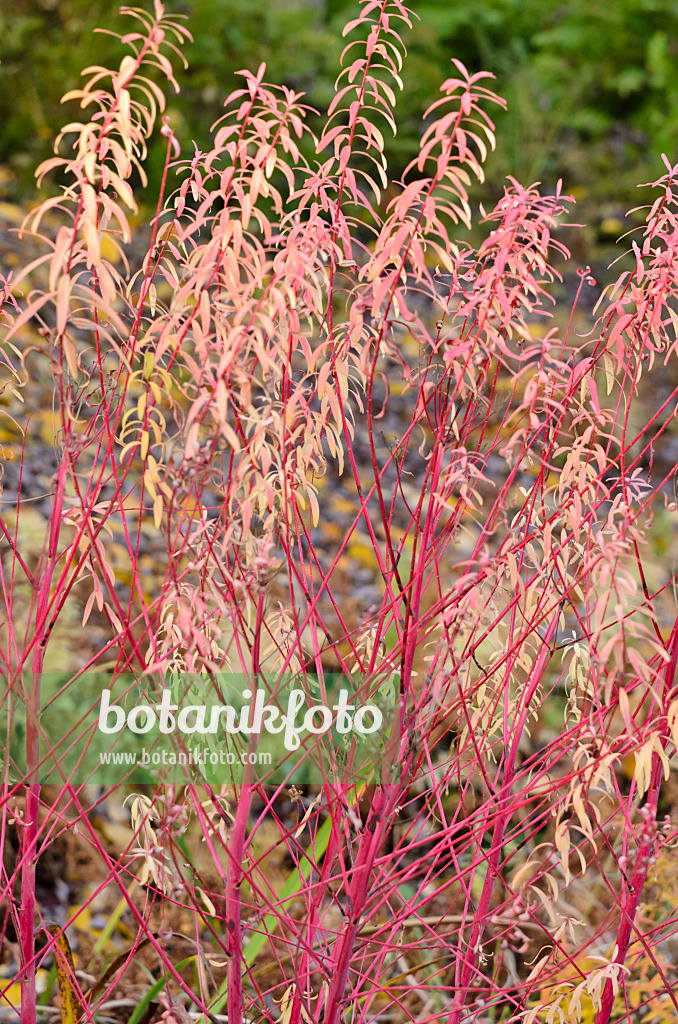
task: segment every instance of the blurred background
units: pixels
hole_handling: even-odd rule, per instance
[[[420,19],[405,37],[409,53],[404,92],[398,100],[398,137],[387,142],[392,174],[395,178],[416,151],[424,110],[450,72],[450,57],[457,56],[471,71],[486,69],[496,74],[496,90],[509,101],[507,113],[496,112],[499,150],[490,158],[484,203],[501,193],[504,176],[510,172],[524,184],[540,180],[548,190],[560,176],[577,200],[577,218],[589,226],[580,241],[579,259],[622,234],[624,211],[648,199],[635,191],[637,183],[653,180],[664,172],[659,157],[663,151],[673,163],[678,157],[678,6],[674,0],[606,0],[605,5],[576,0],[427,0],[413,3]],[[267,80],[307,92],[308,102],[323,112],[331,98],[343,44],[341,28],[359,7],[353,0],[167,0],[168,12],[185,14],[195,41],[185,50],[190,67],[179,75],[181,95],[169,97],[169,112],[186,157],[192,138],[203,149],[228,92],[237,85],[236,70],[267,61]],[[63,122],[76,116],[77,104],[60,105],[61,94],[79,83],[81,69],[91,64],[118,65],[121,53],[119,41],[108,35],[91,35],[95,26],[129,32],[132,22],[119,16],[117,0],[15,0],[0,7],[0,203],[25,204],[34,194],[34,169],[51,151],[52,140]],[[150,148],[149,206],[156,190],[165,147],[157,132]]]

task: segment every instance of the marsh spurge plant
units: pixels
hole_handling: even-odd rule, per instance
[[[203,1015],[227,1012],[229,1024],[262,1018],[287,1024],[374,1020],[524,1021],[674,1019],[673,913],[656,896],[656,878],[671,878],[675,832],[665,791],[678,736],[678,629],[671,567],[657,567],[653,544],[673,526],[672,457],[657,457],[675,414],[676,389],[650,406],[675,352],[678,170],[668,164],[633,250],[636,262],[601,295],[595,327],[583,335],[573,327],[578,299],[596,284],[582,269],[568,325],[549,327],[552,287],[567,249],[553,237],[572,200],[510,179],[477,249],[462,240],[474,216],[468,192],[495,140],[491,111],[504,103],[457,61],[424,118],[420,151],[397,182],[389,175],[383,137],[395,129],[411,14],[398,0],[368,0],[344,30],[349,40],[321,136],[312,136],[301,94],[265,82],[265,67],[243,74],[204,152],[174,137],[160,83],[178,88],[172,67],[189,32],[156,1],[153,14],[135,9],[119,69],[87,68],[83,87],[66,93],[83,113],[65,126],[37,180],[55,171],[63,185],[26,219],[44,253],[6,281],[2,295],[4,395],[34,400],[28,374],[53,383],[58,460],[41,548],[31,550],[21,501],[3,504],[2,649],[5,707],[26,706],[27,774],[18,780],[5,768],[2,838],[15,827],[21,842],[14,865],[3,868],[3,898],[20,943],[21,1020],[36,1021],[35,973],[57,942],[35,943],[45,924],[35,893],[35,857],[74,822],[100,864],[100,890],[117,884],[136,938],[128,959],[87,995],[73,976],[84,1019],[93,1020],[144,941],[164,967],[166,1016],[178,1001]],[[111,687],[122,674],[245,672],[253,684],[291,671],[323,677],[329,667],[352,675],[364,695],[394,676],[400,689],[389,757],[400,769],[365,788],[331,776],[308,794],[273,786],[257,783],[249,767],[238,791],[158,787],[133,803],[134,844],[114,858],[90,821],[87,792],[66,773],[59,797],[41,794],[41,769],[51,756],[39,720],[55,627],[75,610],[86,629],[107,630],[107,641],[90,654],[73,651],[71,689],[83,671],[104,665]],[[139,217],[131,180],[144,180],[145,142],[159,117],[168,144],[165,174],[143,261],[137,265]],[[188,907],[198,973],[178,969],[162,937],[166,913]],[[375,604],[346,596],[346,564],[358,542],[374,572]],[[355,501],[346,533],[325,529],[338,481]],[[186,863],[195,830],[204,838],[198,867]],[[147,571],[148,545],[165,553],[155,576]],[[24,453],[35,443],[27,417]]]

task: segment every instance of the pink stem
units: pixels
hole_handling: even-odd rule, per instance
[[[472,976],[475,972],[478,952],[487,919],[502,847],[502,840],[506,826],[512,812],[508,798],[514,780],[516,759],[525,724],[530,711],[530,704],[551,654],[552,644],[556,632],[561,610],[559,605],[554,614],[546,636],[544,637],[540,654],[533,668],[528,684],[519,721],[513,732],[513,740],[504,766],[503,783],[497,799],[499,809],[494,824],[491,850],[487,858],[487,870],[478,907],[473,919],[473,923],[457,992],[448,1017],[448,1024],[459,1024]]]
[[[40,737],[39,724],[41,681],[45,651],[49,637],[47,622],[50,591],[56,563],[63,505],[66,469],[66,460],[62,459],[57,473],[54,502],[50,519],[47,554],[42,575],[36,572],[36,579],[41,579],[36,610],[36,643],[33,652],[31,680],[26,719],[26,743],[27,773],[26,798],[22,839],[22,858],[23,862],[20,913],[20,940],[23,963],[21,987],[21,1024],[36,1024],[35,960],[34,955],[35,925],[35,884],[40,797],[39,765],[40,761]]]
[[[649,789],[645,807],[649,809],[633,872],[622,905],[622,918],[617,937],[615,963],[623,965],[627,955],[635,918],[649,868],[649,863],[655,839],[653,825],[656,820],[663,768],[659,755],[654,753]],[[674,624],[670,641],[670,660],[666,667],[665,684],[665,695],[671,690],[678,662],[678,618]],[[608,978],[604,987],[599,1011],[595,1019],[595,1024],[609,1024],[614,1002],[614,988],[612,979]]]

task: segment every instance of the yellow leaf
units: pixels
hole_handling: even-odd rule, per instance
[[[153,508],[154,523],[157,529],[161,527],[162,517],[163,503],[161,494],[158,493],[154,501]]]
[[[5,989],[1,1000],[8,1003],[11,1007],[16,1008],[20,1007],[21,995],[21,983],[13,983],[6,989]]]
[[[147,489],[151,498],[155,500],[157,496],[157,489],[152,475],[147,468],[144,473],[144,485]]]
[[[56,939],[55,957],[57,977],[60,995],[62,1024],[73,1024],[82,1015],[83,1011],[79,997],[73,986],[73,980],[75,976],[75,967],[69,943],[65,934],[56,924],[47,929]]]
[[[292,983],[283,995],[281,1002],[281,1011],[280,1024],[289,1024],[291,1016],[293,1004],[295,987]]]
[[[93,152],[89,152],[85,155],[83,163],[86,176],[90,183],[95,184],[96,180],[96,154]]]
[[[100,243],[100,251],[103,258],[114,265],[120,262],[121,256],[120,250],[110,236],[104,233],[101,238]]]
[[[82,224],[82,228],[88,250],[87,257],[87,266],[89,267],[98,265],[100,261],[100,247],[98,231],[95,223],[87,217],[83,217]]]
[[[137,62],[131,55],[126,55],[121,62],[119,71],[114,80],[114,87],[116,94],[129,83],[136,72],[137,68]]]
[[[348,546],[348,555],[362,566],[370,568],[374,568],[377,563],[375,553],[373,547],[367,542],[363,542],[356,537],[356,539],[350,539]]]
[[[76,379],[79,371],[77,360],[77,354],[75,340],[66,332],[63,336],[63,349],[71,376]]]
[[[69,314],[71,287],[71,279],[66,273],[60,278],[57,290],[56,303],[56,318],[57,334],[63,334]]]

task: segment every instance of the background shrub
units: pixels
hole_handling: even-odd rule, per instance
[[[585,222],[604,225],[603,238],[617,237],[619,217],[632,202],[636,182],[649,177],[662,151],[676,159],[678,14],[670,0],[613,0],[601,7],[582,2],[485,0],[481,3],[429,0],[416,6],[419,17],[408,34],[409,73],[398,101],[398,136],[387,140],[387,155],[395,173],[406,165],[417,150],[422,110],[433,100],[453,54],[473,71],[492,67],[499,92],[508,99],[498,150],[488,165],[490,192],[500,196],[505,174],[514,173],[523,181],[541,180],[551,185],[564,176],[583,206]],[[359,8],[346,0],[250,0],[196,0],[189,5],[177,3],[173,10],[189,15],[194,41],[185,48],[189,66],[182,79],[182,94],[169,98],[175,124],[205,146],[211,124],[218,118],[225,97],[235,85],[235,71],[266,61],[272,79],[307,93],[309,103],[323,112],[331,100],[342,26]],[[4,193],[11,200],[32,195],[32,167],[45,158],[63,117],[59,101],[63,80],[74,80],[91,59],[90,38],[94,26],[120,27],[117,5],[109,0],[52,2],[48,0],[19,0],[0,12],[0,27],[4,41],[0,78],[0,160]],[[160,181],[163,147],[152,141],[149,163],[153,194]],[[96,48],[103,64],[112,59],[114,43],[99,35]]]

